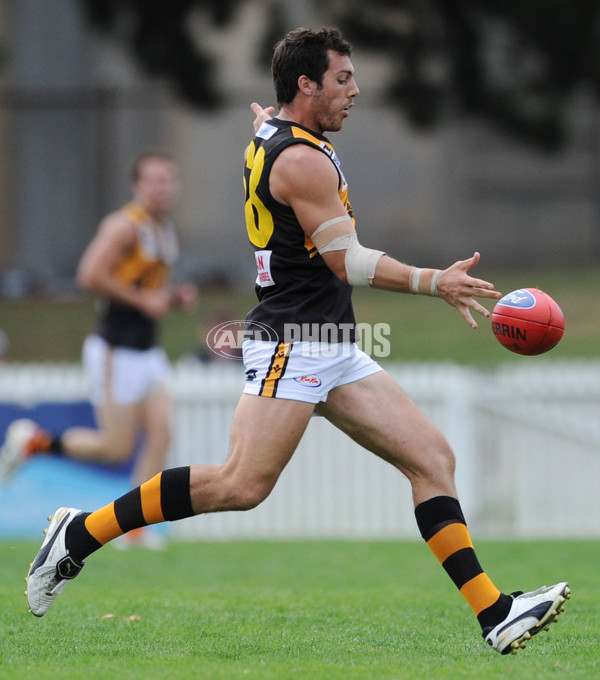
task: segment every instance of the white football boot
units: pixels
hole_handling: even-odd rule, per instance
[[[83,511],[78,509],[60,507],[50,518],[51,522],[46,532],[46,537],[30,568],[26,578],[27,586],[26,594],[29,608],[34,615],[40,617],[44,615],[53,603],[55,597],[61,593],[68,581],[76,577],[84,566],[83,562],[76,560],[70,556],[65,546],[65,535],[67,527],[73,519]]]
[[[507,617],[493,628],[488,628],[483,631],[483,636],[490,646],[502,654],[516,654],[519,648],[525,648],[525,642],[542,630],[548,630],[549,626],[558,619],[558,615],[564,610],[563,604],[570,598],[570,588],[568,583],[562,582],[549,587],[544,586],[535,591],[524,593],[512,593],[513,600],[511,608]]]

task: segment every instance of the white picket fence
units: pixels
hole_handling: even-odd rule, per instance
[[[525,538],[600,537],[600,362],[551,362],[533,359],[488,370],[441,364],[386,365],[387,369],[446,434],[457,454],[457,485],[470,528],[477,536]],[[187,539],[282,538],[315,538],[372,539],[417,538],[409,484],[395,469],[363,450],[323,419],[313,418],[296,453],[270,497],[259,507],[246,513],[225,513],[192,518],[172,525],[176,536]],[[185,362],[174,366],[175,438],[169,465],[220,463],[227,454],[229,426],[245,379],[241,364],[232,361],[207,366]],[[85,400],[87,393],[86,381],[78,365],[5,365],[0,368],[0,401],[30,405],[40,402]]]

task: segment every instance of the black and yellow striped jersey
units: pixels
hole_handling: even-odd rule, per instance
[[[128,285],[147,290],[162,288],[167,284],[171,267],[177,259],[178,253],[177,237],[173,225],[169,222],[159,224],[137,203],[129,203],[121,209],[135,231],[135,244],[117,265],[114,273],[119,280]],[[111,346],[123,346],[141,350],[148,349],[157,343],[157,322],[149,317],[136,308],[121,302],[107,299],[102,301],[97,329],[97,333]]]
[[[325,137],[295,123],[274,118],[262,125],[247,150],[244,172],[244,186],[246,194],[245,217],[249,239],[254,248],[257,268],[256,291],[259,302],[247,315],[247,325],[250,330],[253,322],[266,325],[275,331],[280,339],[286,339],[286,324],[320,326],[332,324],[343,327],[330,342],[355,341],[354,330],[355,321],[351,298],[352,288],[338,279],[329,268],[301,227],[292,209],[276,201],[269,191],[269,175],[274,161],[283,150],[293,144],[307,144],[327,154],[339,174],[339,196],[353,222],[354,218],[348,195],[348,187],[338,159],[331,144]]]

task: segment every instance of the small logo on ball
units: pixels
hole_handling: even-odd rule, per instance
[[[526,289],[518,289],[506,295],[498,301],[497,306],[503,306],[524,309],[528,309],[533,308],[536,304],[536,297]]]

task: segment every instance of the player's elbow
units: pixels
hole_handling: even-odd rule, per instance
[[[348,281],[348,276],[345,267],[344,268],[338,271],[334,272],[337,278],[343,283],[350,285]]]
[[[322,256],[331,271],[339,280],[348,285],[348,278],[345,263],[345,250],[341,250],[339,251],[335,251],[323,253]]]

